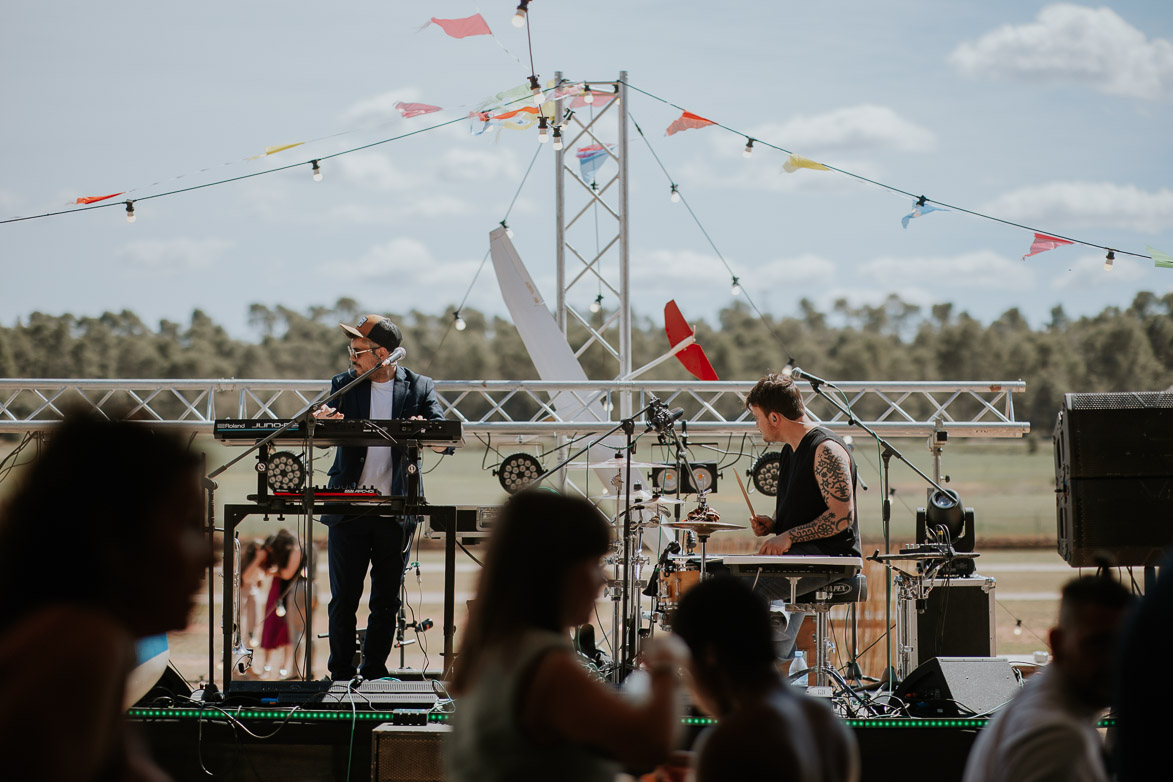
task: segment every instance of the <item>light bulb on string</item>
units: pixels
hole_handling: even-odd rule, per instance
[[[557,151],[563,150],[564,145],[560,126],[554,126],[553,131],[553,137],[552,148]]]
[[[591,313],[599,313],[602,308],[603,296],[600,292],[596,297],[591,303],[589,308]]]
[[[467,327],[467,323],[462,317],[459,310],[454,313],[454,328],[458,331],[464,331]]]
[[[129,223],[135,223],[136,218],[133,200],[128,200],[125,202],[126,208],[126,221]]]
[[[547,143],[549,139],[547,118],[543,114],[539,119],[538,125],[539,129],[538,139],[539,143]]]
[[[582,98],[584,103],[591,106],[594,102],[594,95],[589,84],[584,86],[582,93]]]
[[[744,149],[743,153],[743,157],[748,159],[752,156],[753,152],[754,139],[750,138],[747,138],[747,143]]]
[[[679,203],[681,200],[681,196],[678,191],[678,188],[676,184],[672,184],[670,190],[670,199],[672,203]]]
[[[517,28],[521,28],[525,26],[527,19],[527,10],[530,0],[520,0],[519,4],[513,17],[512,18],[512,25]]]
[[[312,160],[312,177],[313,181],[318,182],[322,181],[323,177],[320,165],[318,160]]]
[[[500,224],[505,230],[506,236],[511,239],[514,237],[514,233],[505,220],[501,220]]]
[[[731,277],[732,279],[730,291],[733,296],[739,295],[743,292],[739,282],[739,278],[735,275]]]
[[[1016,620],[1016,625],[1013,630],[1013,634],[1016,636],[1021,636],[1023,631],[1022,626],[1022,622],[1021,618]]]
[[[1115,258],[1114,251],[1112,250],[1108,250],[1105,260],[1103,268],[1106,271],[1112,271]]]
[[[539,82],[537,74],[528,77],[529,79],[533,101],[536,106],[540,108],[545,100]]]
[[[781,374],[786,377],[791,377],[795,366],[795,361],[792,357],[788,357],[787,363],[782,370]]]

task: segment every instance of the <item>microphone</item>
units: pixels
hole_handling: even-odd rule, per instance
[[[668,409],[662,403],[658,408],[654,408],[649,414],[647,422],[650,429],[655,429],[656,432],[663,433],[673,426],[676,421],[682,418],[685,412],[684,408],[680,407]]]
[[[794,367],[791,372],[791,377],[794,379],[806,380],[814,386],[823,385],[830,385],[834,388],[834,384],[829,382],[798,367]]]
[[[387,358],[381,362],[381,366],[386,367],[397,363],[406,357],[406,349],[400,346],[390,353]]]

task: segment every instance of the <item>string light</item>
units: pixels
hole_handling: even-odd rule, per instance
[[[133,223],[136,221],[136,217],[134,207],[134,202],[130,200],[125,201],[126,207],[126,221],[129,223]]]
[[[505,230],[506,236],[511,239],[514,237],[514,233],[505,220],[501,220],[500,224]]]
[[[788,357],[787,363],[782,370],[781,374],[786,377],[791,377],[795,366],[795,361],[792,357]]]
[[[553,131],[553,140],[552,147],[554,150],[559,151],[563,149],[564,145],[560,126],[554,126]]]
[[[732,276],[732,281],[730,291],[732,295],[736,296],[742,294],[742,289],[739,283],[739,279],[736,275]]]
[[[592,105],[594,102],[594,95],[589,84],[584,86],[582,93],[583,102],[588,105]]]
[[[525,26],[527,18],[527,11],[530,0],[521,0],[512,19],[512,23],[514,27],[519,28]]]
[[[534,104],[540,108],[544,102],[544,98],[537,75],[532,75],[528,77],[531,89]]]
[[[1108,250],[1105,260],[1103,268],[1106,271],[1112,271],[1115,258],[1114,251],[1112,250]]]
[[[670,199],[672,203],[678,203],[681,201],[681,197],[678,191],[677,185],[673,183],[670,189]]]
[[[539,132],[538,139],[539,143],[546,143],[549,141],[548,126],[547,120],[545,116],[541,115],[538,122]]]
[[[589,308],[591,313],[599,313],[602,308],[603,296],[600,292],[596,297],[591,303]]]
[[[459,310],[453,313],[454,317],[454,328],[458,331],[464,331],[467,327],[466,321],[462,318]]]
[[[323,177],[320,165],[318,160],[311,161],[312,165],[312,175],[313,181],[318,182],[322,181]]]
[[[1022,622],[1021,618],[1016,620],[1016,625],[1013,630],[1013,634],[1016,636],[1021,636],[1023,631],[1022,626]]]
[[[744,149],[743,153],[743,157],[748,159],[752,156],[753,152],[754,139],[750,138],[747,138],[747,143]]]

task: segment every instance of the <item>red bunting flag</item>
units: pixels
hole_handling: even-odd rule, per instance
[[[1069,245],[1074,243],[1071,241],[1039,233],[1035,233],[1033,242],[1029,253],[1023,256],[1023,260],[1030,256],[1054,249],[1063,245]]]
[[[123,194],[122,192],[102,196],[80,197],[76,199],[75,204],[89,204],[115,197]]]
[[[672,135],[678,132],[689,129],[695,129],[710,125],[717,123],[684,110],[681,116],[674,121],[666,130],[666,135]]]
[[[417,103],[396,102],[394,108],[398,110],[403,118],[410,118],[442,110],[441,107],[433,106],[427,104]]]
[[[459,39],[479,35],[492,35],[491,31],[482,15],[478,13],[468,17],[457,19],[442,19],[431,17],[430,22],[441,27],[448,36]]]

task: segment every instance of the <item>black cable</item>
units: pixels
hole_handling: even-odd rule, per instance
[[[828,169],[893,192],[927,203],[935,203],[945,208],[1022,229],[1069,241],[1081,245],[1151,260],[1151,256],[1117,249],[1069,237],[989,215],[912,193],[894,186],[818,161],[822,165]],[[661,97],[626,82],[621,82],[627,87],[655,100],[683,111],[687,110]],[[755,144],[771,148],[789,155],[797,154],[782,147],[754,137]],[[748,134],[736,130],[721,123],[709,120],[712,124],[736,135],[751,138]]]
[[[732,277],[737,277],[683,195],[679,190],[674,190],[722,264]],[[775,328],[769,322],[753,300],[745,286],[742,286],[742,293],[759,319],[776,340],[781,350],[789,356],[789,351]],[[676,184],[658,156],[632,114],[629,110],[628,114],[637,132],[648,148],[652,155],[671,184],[675,188]]]

